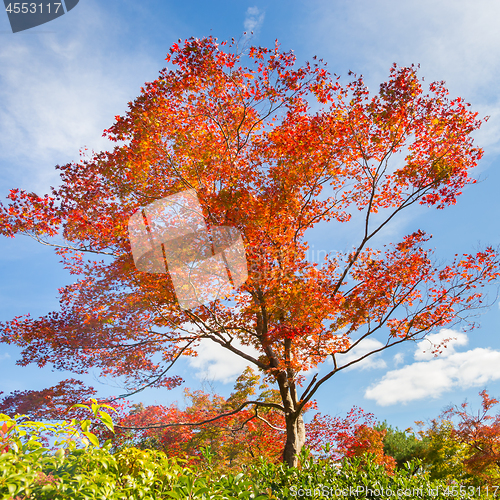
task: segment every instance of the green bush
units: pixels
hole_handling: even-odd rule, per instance
[[[141,450],[133,447],[125,448],[112,454],[110,441],[100,447],[96,437],[89,430],[89,421],[75,421],[52,424],[22,421],[21,416],[14,419],[0,414],[0,498],[7,500],[132,500],[136,499],[147,500],[232,500],[236,499],[253,500],[294,500],[301,499],[314,500],[333,498],[345,500],[382,499],[442,500],[456,498],[470,498],[493,499],[495,492],[482,487],[474,487],[448,480],[432,479],[418,459],[407,463],[393,474],[388,474],[383,465],[376,465],[374,455],[347,459],[341,463],[315,458],[305,448],[300,457],[300,468],[291,468],[262,461],[259,466],[249,466],[240,474],[215,472],[211,461],[212,455],[209,449],[203,449],[204,460],[198,467],[187,467],[184,461],[167,457],[164,452],[156,450]],[[94,404],[92,410],[106,426],[113,427],[108,417],[99,414],[99,405]],[[42,436],[44,432],[54,435],[56,449],[50,448]]]
[[[456,498],[494,498],[494,491],[460,484],[450,484],[442,480],[432,480],[422,468],[422,462],[417,459],[408,463],[392,475],[387,474],[383,465],[376,465],[373,455],[366,457],[354,457],[338,463],[325,459],[313,459],[306,449],[301,455],[301,468],[289,468],[284,465],[275,465],[263,462],[258,468],[253,468],[253,474],[260,488],[272,494],[271,498],[282,500],[313,500],[330,498],[343,500],[382,499],[440,500]]]
[[[263,499],[268,497],[257,493],[255,482],[241,474],[217,477],[210,471],[210,462],[198,470],[183,466],[183,461],[167,457],[165,453],[157,450],[140,450],[132,447],[123,449],[114,454],[110,452],[111,446],[110,441],[101,447],[95,435],[89,431],[90,421],[75,421],[52,424],[24,421],[22,415],[13,419],[5,415],[0,415],[0,498],[8,500],[23,500],[27,499],[46,500],[118,500],[197,499],[204,500]],[[93,403],[92,410],[105,426],[113,430],[110,417],[99,409],[103,406]],[[55,450],[47,447],[47,433],[55,439]]]
[[[218,478],[201,477],[192,470],[184,467],[174,459],[169,459],[163,452],[130,448],[111,455],[108,445],[101,448],[90,447],[85,450],[74,450],[66,454],[54,454],[45,449],[39,449],[22,453],[6,452],[0,456],[0,493],[2,498],[21,498],[43,500],[77,500],[96,499],[117,500],[142,499],[146,500],[167,499],[255,499],[260,497],[256,494],[254,483],[241,475]]]

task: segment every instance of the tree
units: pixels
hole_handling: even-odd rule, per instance
[[[394,458],[384,452],[384,442],[383,442],[386,432],[385,430],[380,431],[372,427],[366,425],[362,425],[357,428],[355,433],[355,437],[357,441],[356,445],[347,450],[346,456],[363,456],[367,453],[373,454],[375,463],[385,466],[386,470],[389,474],[392,474],[396,466],[396,462]]]
[[[498,400],[490,397],[485,389],[479,393],[482,398],[482,408],[476,414],[468,412],[468,403],[464,402],[459,406],[451,406],[447,409],[436,419],[432,419],[428,428],[419,432],[420,437],[425,441],[425,447],[423,451],[423,461],[430,473],[431,478],[436,479],[458,480],[476,486],[484,484],[493,485],[500,485],[500,413],[495,416],[490,414],[492,408],[498,404]],[[424,422],[416,422],[419,426],[423,428]]]
[[[263,402],[279,402],[279,393],[265,384],[259,386],[259,376],[255,374],[251,368],[247,368],[236,380],[234,391],[227,399],[216,394],[209,394],[203,391],[192,391],[185,389],[185,395],[189,403],[185,410],[180,410],[175,403],[167,407],[160,405],[146,407],[137,405],[117,422],[117,430],[114,435],[101,429],[101,439],[112,439],[116,449],[131,445],[141,448],[152,448],[162,450],[169,456],[177,456],[191,461],[202,456],[201,450],[209,446],[212,455],[214,465],[228,469],[241,469],[242,465],[252,462],[257,463],[260,456],[271,462],[275,462],[282,452],[285,437],[283,415],[270,408],[264,408],[256,418],[251,409],[245,409],[228,417],[214,420],[200,427],[175,426],[164,428],[149,428],[147,424],[159,422],[165,423],[196,422],[215,417],[222,413],[234,410],[250,397],[255,395],[258,387],[260,393],[255,400]],[[130,433],[124,431],[124,427],[144,427],[143,431]]]
[[[16,415],[25,415],[31,420],[47,419],[48,420],[60,420],[73,418],[82,419],[88,418],[86,412],[79,408],[75,408],[68,412],[68,408],[76,404],[87,404],[98,392],[92,387],[86,387],[84,383],[78,380],[68,379],[59,383],[55,386],[38,391],[34,390],[20,391],[15,391],[9,395],[0,400],[0,413],[7,414],[12,418]]]
[[[481,306],[481,287],[498,276],[498,254],[491,248],[454,258],[450,264],[438,266],[426,246],[429,236],[417,229],[397,243],[381,246],[376,238],[404,210],[417,204],[442,209],[454,203],[464,186],[476,182],[468,175],[482,155],[470,136],[482,123],[461,98],[449,99],[443,82],[432,83],[425,95],[415,67],[391,67],[389,79],[372,98],[361,77],[344,86],[327,72],[321,59],[296,68],[294,54],[255,46],[248,51],[249,68],[242,65],[243,55],[209,37],[172,45],[167,60],[173,68],[162,70],[158,79],[146,85],[125,116],[119,117],[105,135],[117,144],[114,149],[60,167],[62,184],[43,197],[17,189],[11,190],[8,205],[1,207],[0,226],[3,235],[28,234],[42,243],[54,245],[65,266],[80,279],[61,290],[61,310],[38,319],[19,317],[1,324],[2,340],[23,347],[19,364],[37,363],[84,374],[92,366],[107,375],[127,377],[131,393],[147,387],[173,387],[183,382],[168,372],[180,355],[194,355],[200,340],[210,340],[246,360],[279,387],[280,403],[246,400],[235,410],[271,408],[284,414],[287,436],[283,454],[284,461],[293,466],[306,439],[303,411],[321,385],[338,372],[368,356],[404,342],[419,339],[441,327],[459,322],[469,310]],[[159,232],[163,226],[145,213],[167,197],[195,193],[218,251],[241,237],[249,273],[226,266],[235,287],[225,298],[184,309],[176,290],[165,244],[157,244],[140,262],[133,259],[129,220]],[[349,226],[360,235],[352,251],[342,257],[329,254],[321,266],[308,260],[306,231],[325,222]],[[383,346],[342,365],[337,354],[351,352],[368,336],[386,338]],[[332,359],[332,368],[319,379],[317,374],[303,390],[304,371]],[[193,257],[184,254],[186,238],[181,241],[174,264]],[[212,257],[214,248],[203,240],[199,250]],[[194,214],[191,222],[198,223],[201,214]],[[90,260],[91,255],[103,256],[103,260]]]
[[[322,455],[322,458],[330,458],[334,460],[342,459],[347,454],[350,449],[358,448],[360,445],[359,441],[355,437],[357,429],[361,427],[373,426],[374,422],[374,415],[370,413],[366,413],[363,409],[354,406],[347,414],[344,418],[317,413],[309,423],[305,424],[308,438],[307,443],[312,451]]]
[[[468,483],[473,479],[464,467],[464,463],[468,455],[468,451],[467,446],[459,442],[455,439],[453,434],[454,430],[453,422],[445,419],[432,419],[430,427],[424,431],[419,431],[422,438],[427,441],[427,445],[424,456],[424,463],[426,468],[429,472],[432,479],[442,479],[450,481],[458,481],[464,484]]]
[[[327,457],[333,460],[339,460],[351,457],[361,457],[367,453],[373,454],[374,462],[385,466],[389,473],[393,472],[396,462],[390,454],[386,454],[384,447],[384,441],[386,433],[386,429],[380,429],[375,426],[374,415],[370,413],[366,413],[361,408],[353,407],[344,418],[327,415],[316,414],[310,423],[306,423],[307,437],[306,444],[323,458]]]
[[[386,421],[373,427],[380,432],[385,432],[383,439],[383,448],[385,454],[394,458],[398,468],[403,468],[404,464],[414,459],[424,459],[428,443],[428,438],[418,439],[413,433],[409,433],[409,429],[404,431],[398,429],[388,425]]]
[[[468,403],[464,402],[460,407],[455,406],[448,408],[441,417],[451,419],[459,417],[459,423],[453,427],[452,436],[456,442],[467,450],[467,456],[462,463],[467,473],[490,484],[500,485],[500,413],[494,416],[489,414],[492,408],[500,402],[496,399],[490,397],[485,389],[479,393],[482,399],[481,409],[475,414],[468,411]]]

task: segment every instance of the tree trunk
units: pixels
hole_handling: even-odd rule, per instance
[[[291,467],[296,467],[298,464],[298,457],[305,443],[305,427],[303,419],[301,415],[297,416],[293,414],[286,414],[286,424],[287,438],[282,460]]]
[[[305,443],[305,427],[302,415],[302,411],[298,411],[299,401],[298,402],[294,371],[288,367],[287,369],[279,371],[276,375],[276,380],[278,384],[285,414],[286,430],[287,437],[285,447],[283,453],[283,460],[289,467],[296,467],[298,464],[298,457]],[[285,338],[285,357],[288,365],[292,356],[291,347],[291,338]]]

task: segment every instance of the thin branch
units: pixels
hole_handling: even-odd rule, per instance
[[[123,429],[141,430],[152,429],[160,429],[170,427],[184,426],[188,426],[195,427],[203,425],[207,423],[213,422],[222,418],[233,415],[240,412],[243,408],[249,405],[254,405],[262,407],[268,407],[278,409],[284,413],[285,411],[284,407],[276,403],[267,403],[256,401],[246,401],[235,410],[225,413],[219,415],[213,418],[202,421],[196,422],[173,423],[167,424],[155,424],[143,427],[128,426],[116,425],[113,427]]]
[[[300,401],[302,401],[306,396],[315,382],[316,382],[318,375],[318,373],[316,373],[311,381],[305,390],[300,398]]]
[[[164,376],[175,363],[186,349],[193,343],[195,339],[190,341],[187,345],[182,348],[171,363],[156,379],[140,388],[130,393],[118,396],[110,401],[111,402],[128,397],[132,395],[136,394],[153,385]]]
[[[280,432],[286,432],[286,429],[279,428],[274,426],[269,422],[258,414],[258,411],[256,407],[255,409],[255,417],[260,420],[267,424],[269,427]]]

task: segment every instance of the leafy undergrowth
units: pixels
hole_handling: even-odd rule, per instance
[[[429,474],[422,469],[420,460],[413,460],[392,474],[388,474],[383,464],[377,464],[373,454],[348,459],[340,463],[329,460],[313,459],[305,449],[301,455],[301,468],[289,468],[284,465],[262,464],[258,469],[254,469],[259,486],[273,493],[269,498],[286,499],[337,499],[350,500],[373,499],[381,500],[390,499],[398,500],[403,499],[421,500],[461,498],[492,499],[500,495],[495,495],[496,491],[495,487],[475,486],[442,480],[430,479]]]
[[[269,496],[256,494],[256,484],[242,475],[214,478],[185,467],[177,460],[167,458],[163,452],[130,448],[112,455],[105,445],[103,448],[89,448],[85,450],[74,450],[69,453],[53,454],[41,449],[19,453],[11,451],[0,455],[0,490],[2,498],[23,499],[66,499],[71,500],[98,499],[114,500],[145,499],[263,499]]]
[[[345,459],[342,463],[312,457],[307,449],[302,452],[298,469],[261,460],[260,464],[247,466],[239,473],[226,471],[212,465],[209,451],[203,453],[205,459],[195,466],[188,466],[185,461],[170,457],[161,451],[128,447],[113,453],[111,441],[101,446],[89,429],[89,421],[75,421],[53,424],[25,421],[0,414],[0,498],[7,500],[98,500],[140,500],[195,499],[199,500],[268,499],[278,500],[335,498],[348,500],[369,499],[429,499],[472,498],[491,499],[495,497],[495,489],[464,484],[451,484],[443,480],[431,480],[417,459],[391,474],[382,464],[377,464],[375,454]],[[107,416],[100,415],[101,423],[113,427]],[[92,410],[98,417],[102,405],[94,404]],[[52,434],[53,442],[44,441],[43,432]]]
[[[193,468],[183,466],[182,461],[168,458],[163,452],[128,448],[114,454],[109,451],[109,444],[99,448],[90,446],[86,449],[77,449],[67,452],[52,452],[42,446],[36,449],[10,450],[0,455],[0,498],[16,500],[35,499],[39,500],[134,499],[256,499],[313,499],[340,498],[348,500],[401,498],[416,499],[479,498],[494,498],[492,489],[488,497],[486,489],[469,486],[451,485],[441,480],[431,480],[418,470],[418,461],[391,475],[387,474],[383,466],[378,465],[369,457],[357,457],[338,466],[334,462],[315,460],[303,453],[301,468],[294,468],[266,463],[249,467],[240,474],[217,475],[205,467]]]

